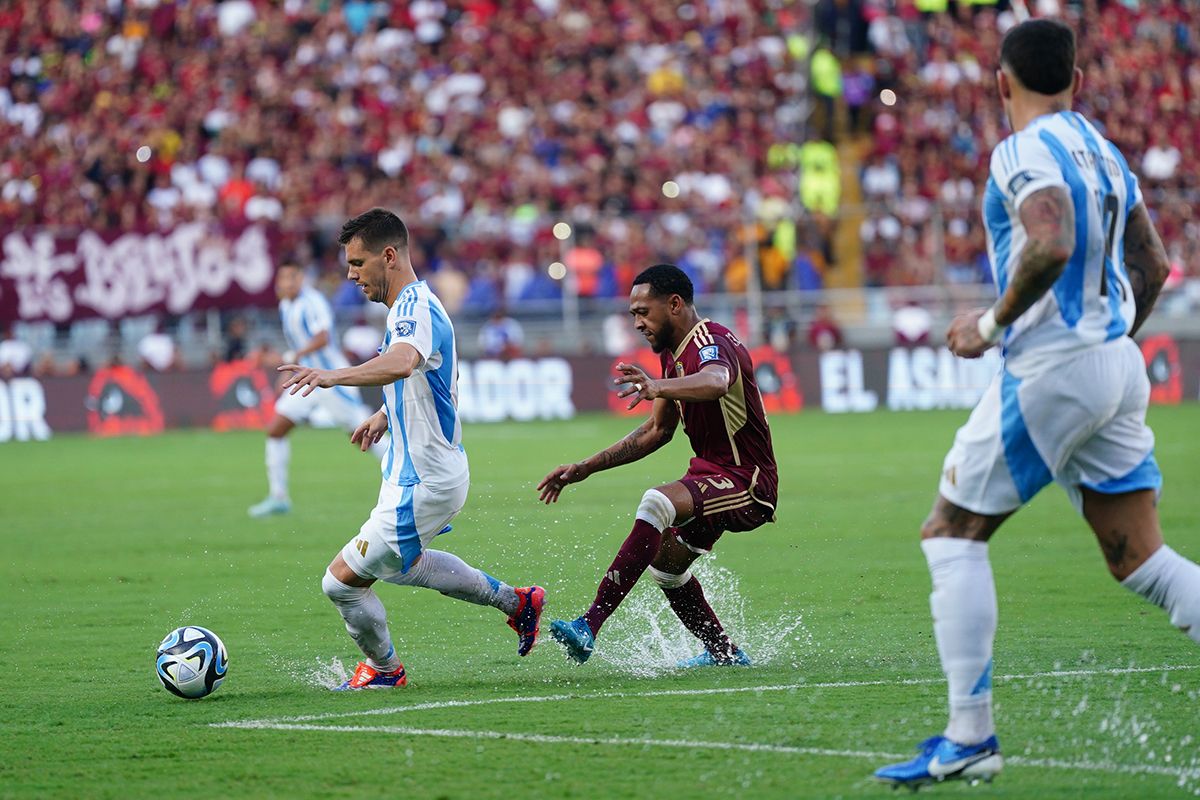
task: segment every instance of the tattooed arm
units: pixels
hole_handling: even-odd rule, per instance
[[[1067,190],[1060,186],[1051,186],[1034,192],[1019,207],[1019,216],[1027,235],[1027,241],[1020,253],[1010,281],[1004,293],[990,309],[973,311],[956,316],[947,335],[948,345],[955,354],[969,358],[977,357],[991,347],[997,337],[987,338],[983,330],[996,331],[1012,324],[1047,292],[1062,273],[1075,248],[1075,210]]]
[[[679,421],[678,410],[674,401],[658,398],[654,401],[650,416],[644,423],[621,440],[602,451],[578,463],[557,466],[537,486],[541,501],[547,503],[556,502],[566,485],[582,481],[593,473],[618,466],[638,460],[654,452],[671,440]]]
[[[1129,214],[1124,235],[1124,264],[1129,277],[1136,306],[1136,314],[1129,335],[1133,336],[1140,328],[1151,312],[1169,272],[1169,260],[1161,240],[1143,203],[1139,203]]]

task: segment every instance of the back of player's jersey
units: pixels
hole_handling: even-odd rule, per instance
[[[462,444],[462,429],[457,407],[457,356],[454,329],[445,309],[423,280],[405,286],[389,312],[382,353],[404,342],[414,348],[421,357],[420,363],[410,377],[382,387],[391,436],[390,450],[381,463],[384,481],[403,487],[422,483],[432,489],[457,487],[469,478],[468,462]]]
[[[308,367],[327,370],[347,367],[349,363],[339,346],[331,307],[323,295],[316,289],[305,285],[294,300],[281,300],[279,307],[284,334],[290,348],[295,351],[304,348],[314,336],[323,331],[328,331],[328,343],[323,347],[300,358],[300,363]]]
[[[1127,216],[1142,199],[1140,189],[1122,154],[1080,114],[1068,111],[1042,116],[995,147],[983,203],[989,254],[997,287],[1003,293],[1011,280],[1028,238],[1017,211],[1023,201],[1038,190],[1053,186],[1063,187],[1071,197],[1075,216],[1075,249],[1059,279],[1048,292],[1007,330],[1003,342],[1007,366],[1019,372],[1030,372],[1049,367],[1066,354],[1126,335],[1137,311],[1123,260],[1123,240]]]

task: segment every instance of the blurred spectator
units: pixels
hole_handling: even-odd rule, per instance
[[[367,324],[364,319],[360,318],[354,324],[346,329],[342,336],[342,348],[353,365],[369,360],[379,354],[382,338],[380,330]]]
[[[481,327],[478,336],[480,349],[485,356],[495,358],[513,358],[521,355],[524,339],[524,333],[520,323],[507,315],[502,307],[498,307]]]
[[[623,356],[635,350],[640,344],[634,330],[630,316],[627,312],[615,311],[605,317],[602,324],[602,334],[605,355],[614,356]]]
[[[33,349],[28,343],[17,337],[11,327],[7,331],[4,339],[0,341],[0,377],[7,378],[25,374],[28,370],[33,359]]]
[[[242,315],[237,315],[230,320],[224,335],[224,348],[221,359],[225,362],[229,362],[243,359],[249,355],[248,334],[246,319]]]
[[[822,303],[815,308],[814,316],[808,328],[807,339],[810,346],[819,351],[840,350],[844,345],[844,338],[842,330],[834,318],[831,310],[827,304]]]
[[[174,339],[167,333],[155,331],[141,338],[137,346],[137,352],[144,366],[160,372],[170,371],[179,367],[178,359]]]

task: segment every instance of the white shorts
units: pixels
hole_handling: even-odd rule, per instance
[[[341,554],[348,566],[361,577],[385,580],[394,575],[406,572],[435,537],[449,531],[449,522],[463,509],[470,485],[468,480],[450,489],[432,491],[422,484],[399,486],[386,482],[382,483],[377,504],[355,538],[351,539],[342,549]]]
[[[315,415],[324,416],[335,424],[348,430],[353,430],[372,413],[362,401],[360,392],[355,388],[338,386],[329,389],[319,388],[306,396],[299,392],[293,395],[286,391],[281,394],[275,405],[275,412],[295,423],[309,422]]]
[[[1131,339],[1124,337],[1087,350],[1043,373],[1021,379],[1003,370],[994,378],[965,425],[959,429],[944,463],[939,490],[944,498],[962,508],[984,516],[1013,512],[1053,479],[1065,488],[1077,510],[1082,508],[1081,486],[1101,493],[1116,494],[1145,489],[1161,490],[1162,478],[1153,455],[1154,435],[1144,422],[1150,388],[1141,351]]]

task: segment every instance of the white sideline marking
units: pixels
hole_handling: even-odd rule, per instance
[[[352,733],[374,733],[410,736],[518,741],[543,744],[574,744],[682,748],[851,758],[879,761],[903,761],[912,755],[856,750],[849,750],[756,743],[695,741],[688,740],[614,737],[586,737],[531,734],[485,730],[429,729],[399,726],[373,726],[327,725],[275,722],[267,720],[251,720],[243,722],[216,723],[213,727],[265,730]],[[1197,775],[1200,769],[1193,767],[1169,767],[1154,765],[1130,765],[1091,761],[1071,762],[1059,759],[1031,759],[1017,756],[1006,759],[1008,764],[1017,766],[1133,774],[1151,774],[1178,777]]]
[[[410,705],[345,712],[334,712],[244,721],[251,722],[296,723],[355,717],[396,714],[414,711],[481,706],[496,704],[550,702],[573,700],[678,696],[696,696],[759,692],[775,692],[809,689],[942,684],[945,678],[915,678],[909,679],[828,682],[813,682],[758,686],[655,690],[636,692],[567,693],[547,695],[519,696],[466,700],[435,701]],[[1091,670],[1063,670],[995,676],[994,681],[1009,681],[1046,678],[1110,675],[1179,671],[1200,669],[1200,665],[1170,665],[1158,667],[1134,667]],[[212,723],[212,727],[244,727],[240,721]]]
[[[257,730],[316,731],[347,733],[379,733],[396,735],[518,741],[545,744],[575,744],[682,748],[855,758],[882,761],[906,760],[912,754],[903,754],[757,743],[715,742],[643,738],[562,736],[483,730],[433,729],[399,726],[366,726],[306,724],[323,720],[402,713],[415,711],[515,703],[534,703],[593,699],[715,695],[754,692],[775,692],[807,689],[918,685],[941,683],[943,678],[799,683],[757,686],[654,690],[639,692],[562,693],[549,695],[519,696],[466,700],[435,701],[404,706],[275,718],[210,723],[208,727]],[[1010,766],[1132,774],[1152,774],[1179,778],[1200,776],[1200,766],[1135,765],[1089,761],[1074,762],[1061,759],[1012,756],[1005,759]],[[1106,676],[1196,670],[1200,665],[1166,665],[1158,667],[1062,670],[995,676],[995,681],[1005,681],[1090,676]]]

